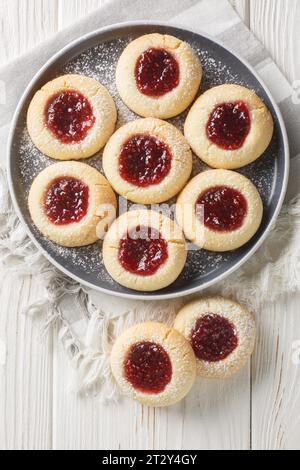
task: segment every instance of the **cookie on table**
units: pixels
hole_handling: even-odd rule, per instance
[[[270,144],[274,130],[274,122],[271,114],[261,99],[256,95],[254,91],[238,85],[226,84],[211,89],[199,97],[190,110],[184,126],[184,134],[196,155],[208,165],[213,168],[236,169],[247,165],[255,161],[263,154]]]
[[[244,367],[252,354],[254,347],[256,332],[255,320],[253,316],[245,307],[234,301],[220,297],[210,297],[191,302],[181,309],[175,320],[174,326],[190,343],[195,353],[197,366],[197,374],[202,377],[207,378],[226,378],[231,376]]]
[[[185,240],[182,231],[174,221],[159,212],[147,210],[133,210],[122,215],[112,224],[105,237],[103,245],[103,262],[108,272],[115,281],[125,287],[139,291],[155,291],[168,286],[177,279],[184,267],[187,255]]]
[[[123,52],[118,62],[116,70],[116,83],[118,91],[122,99],[129,108],[137,114],[144,117],[155,117],[165,119],[178,115],[186,109],[192,102],[196,95],[200,85],[202,76],[202,68],[198,57],[189,44],[173,36],[152,33],[140,37],[129,43]]]
[[[132,398],[146,405],[158,407],[171,405],[179,401],[187,395],[193,385],[196,374],[196,363],[193,351],[188,341],[177,331],[161,323],[154,323],[150,322],[137,325],[125,331],[122,335],[118,337],[113,347],[111,355],[111,368],[114,376],[123,393]]]
[[[181,132],[174,126],[164,121],[153,118],[145,118],[130,122],[116,131],[107,143],[103,155],[103,167],[105,175],[117,193],[136,203],[149,204],[159,203],[166,201],[180,192],[188,180],[192,170],[192,154],[189,146]]]
[[[46,155],[52,158],[60,160],[82,159],[90,157],[99,151],[105,144],[114,131],[117,118],[116,106],[108,90],[96,80],[89,77],[74,74],[61,76],[49,82],[36,92],[30,104],[27,115],[27,126],[30,137],[37,148]]]
[[[260,227],[263,215],[263,204],[259,192],[251,181],[244,176],[236,172],[228,170],[209,170],[199,174],[190,181],[179,196],[176,205],[176,218],[178,223],[182,228],[187,238],[202,248],[210,251],[223,252],[234,250],[246,244],[256,233]]]
[[[29,193],[28,204],[31,217],[35,225],[45,237],[58,244],[67,247],[77,247],[91,244],[103,237],[108,225],[115,217],[117,204],[115,194],[104,176],[95,169],[84,163],[72,161],[55,163],[46,168],[34,179]]]

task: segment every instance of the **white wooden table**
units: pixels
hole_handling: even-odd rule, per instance
[[[67,389],[66,369],[69,365],[54,330],[47,344],[39,342],[37,328],[22,313],[23,306],[39,298],[38,285],[34,278],[20,280],[2,271],[0,299],[0,343],[6,345],[6,354],[0,354],[0,449],[147,449],[300,449],[300,366],[293,361],[293,343],[300,339],[300,294],[286,297],[276,304],[265,303],[257,314],[258,330],[258,341],[251,365],[230,381],[218,382],[200,381],[186,400],[177,406],[169,409],[148,409],[130,401],[117,405],[104,406],[90,399],[83,399],[70,395]],[[106,0],[0,0],[0,63],[4,63],[102,4]],[[300,61],[299,57],[300,37],[299,29],[300,15],[300,0],[231,0],[243,19],[265,45],[280,67],[290,80],[300,79]]]

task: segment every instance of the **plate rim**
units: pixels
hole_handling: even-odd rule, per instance
[[[197,293],[206,289],[225,279],[238,269],[251,258],[264,242],[268,236],[281,211],[287,190],[289,178],[290,162],[290,150],[287,132],[284,120],[279,107],[268,87],[252,65],[240,55],[227,46],[221,41],[203,32],[196,31],[192,28],[188,29],[179,23],[173,22],[162,22],[150,20],[135,20],[115,23],[89,32],[72,41],[50,57],[32,78],[26,87],[19,101],[11,122],[7,144],[7,166],[8,186],[14,209],[26,232],[30,239],[47,260],[61,272],[87,288],[96,290],[103,293],[117,297],[135,300],[153,300],[151,301],[174,299]],[[115,292],[103,287],[91,284],[72,273],[54,259],[40,244],[31,231],[23,215],[15,194],[11,169],[13,161],[12,154],[13,139],[21,110],[37,82],[47,69],[68,52],[82,43],[99,35],[111,32],[126,27],[138,27],[147,26],[172,27],[180,30],[186,33],[192,33],[209,40],[221,47],[231,54],[241,62],[257,80],[264,90],[273,106],[276,113],[283,138],[284,150],[284,172],[282,186],[279,199],[275,210],[266,228],[252,248],[235,264],[230,268],[213,279],[193,288],[186,288],[184,291],[164,294],[156,294],[155,292],[147,294],[140,294],[136,291],[129,292]]]

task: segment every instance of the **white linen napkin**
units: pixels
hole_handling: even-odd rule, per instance
[[[5,149],[10,122],[19,99],[29,81],[49,57],[71,41],[102,26],[128,20],[147,19],[171,22],[192,30],[207,33],[222,41],[249,61],[268,85],[282,112],[287,126],[291,148],[291,175],[286,202],[275,227],[264,244],[246,265],[210,291],[233,297],[245,303],[252,309],[258,309],[261,301],[267,298],[272,301],[284,293],[296,291],[300,289],[300,255],[299,251],[300,229],[300,202],[299,193],[300,171],[300,108],[292,88],[262,46],[244,25],[227,0],[167,0],[163,2],[155,0],[111,0],[104,6],[11,63],[0,70],[0,160],[3,169],[0,173],[0,258],[7,268],[15,271],[17,275],[37,275],[44,287],[44,293],[40,301],[28,307],[27,314],[45,313],[45,330],[55,322],[60,324],[60,337],[74,367],[73,384],[78,392],[94,394],[104,399],[116,398],[117,391],[109,369],[109,352],[114,336],[133,323],[152,320],[172,322],[179,307],[187,298],[174,301],[158,302],[123,300],[84,287],[59,272],[46,261],[27,237],[12,208],[7,189],[5,170]]]

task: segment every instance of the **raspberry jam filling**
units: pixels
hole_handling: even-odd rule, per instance
[[[87,135],[89,131],[93,126],[95,122],[95,118],[92,107],[88,99],[79,92],[74,90],[68,90],[52,96],[49,100],[46,106],[45,113],[46,124],[48,128],[62,143],[69,144],[81,142]]]
[[[147,276],[155,274],[168,258],[168,250],[167,243],[165,240],[157,230],[151,227],[137,226],[136,228],[126,233],[120,241],[118,258],[123,268],[131,273],[142,276]]]
[[[238,344],[238,339],[234,325],[226,318],[216,314],[207,314],[197,320],[191,334],[191,344],[195,353],[196,357],[200,360],[211,362],[215,362],[223,360],[231,354],[236,348]]]
[[[143,94],[153,97],[159,97],[169,92],[178,86],[179,82],[179,64],[174,56],[164,49],[154,48],[150,48],[142,53],[136,62],[135,71],[135,77],[138,89]]]
[[[172,156],[169,147],[164,143],[155,137],[148,135],[135,135],[128,140],[122,147],[119,160],[119,170],[121,177],[130,183],[140,187],[146,187],[158,184],[170,173]]]
[[[124,364],[125,377],[132,386],[143,393],[156,394],[163,392],[165,388],[171,380],[172,374],[172,365],[169,356],[162,346],[152,342],[140,342],[131,346]]]
[[[207,129],[206,129],[208,138],[216,145],[225,150],[236,150],[242,147],[250,131],[251,125],[251,120],[249,110],[246,104],[241,101],[236,102],[230,102],[218,105],[212,113],[207,124]]]
[[[44,206],[47,217],[54,225],[65,225],[71,223],[78,222],[86,215],[88,207],[89,189],[83,182],[75,178],[69,177],[62,177],[54,180],[49,187],[45,197]]]
[[[210,188],[202,193],[199,197],[196,204],[196,213],[200,219],[203,215],[203,208],[204,210],[204,225],[211,230],[222,232],[230,232],[239,229],[243,224],[247,211],[248,205],[246,200],[242,193],[233,188],[225,186],[218,186]]]

